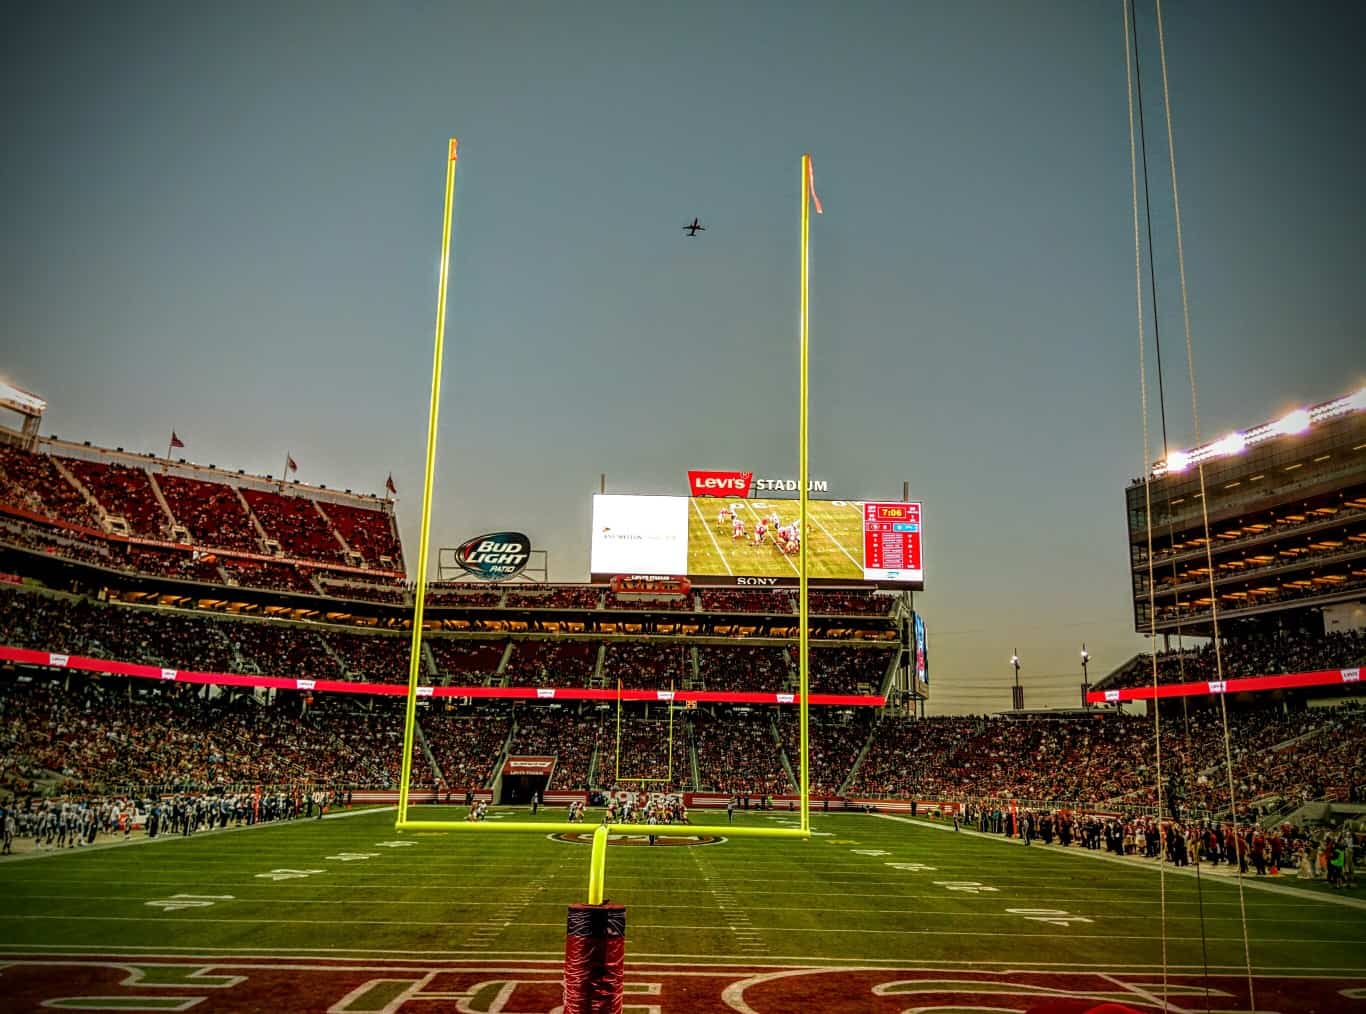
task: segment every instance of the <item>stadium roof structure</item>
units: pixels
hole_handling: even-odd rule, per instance
[[[1352,393],[1308,408],[1296,409],[1273,421],[1263,423],[1242,431],[1235,430],[1218,439],[1189,449],[1170,451],[1166,459],[1154,462],[1150,476],[1154,479],[1183,472],[1191,467],[1212,459],[1240,454],[1247,449],[1280,436],[1297,436],[1320,424],[1339,417],[1366,410],[1366,385]],[[1141,478],[1134,483],[1142,484]]]
[[[1125,490],[1136,631],[1211,637],[1217,620],[1222,635],[1257,632],[1270,614],[1299,614],[1297,625],[1323,621],[1308,614],[1332,605],[1366,598],[1366,392],[1365,388],[1184,451],[1171,452],[1153,467],[1148,480],[1138,479]]]

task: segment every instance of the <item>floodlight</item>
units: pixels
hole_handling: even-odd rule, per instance
[[[1189,455],[1183,451],[1174,451],[1169,453],[1166,464],[1168,472],[1176,473],[1184,471],[1189,463]]]
[[[1246,446],[1246,441],[1242,433],[1234,431],[1216,442],[1211,449],[1214,453],[1221,455],[1232,455],[1242,452]]]
[[[1347,407],[1351,410],[1357,411],[1366,409],[1366,385],[1355,391],[1347,400]]]
[[[1273,429],[1278,433],[1286,435],[1292,435],[1301,433],[1307,430],[1311,424],[1311,418],[1309,412],[1304,409],[1298,409],[1289,413],[1273,424]]]

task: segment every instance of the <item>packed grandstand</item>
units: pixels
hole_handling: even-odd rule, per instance
[[[49,440],[0,446],[0,643],[11,654],[0,689],[0,792],[16,795],[140,796],[273,789],[392,790],[399,780],[403,701],[393,694],[232,685],[231,676],[280,676],[381,687],[408,681],[410,596],[392,500]],[[902,688],[903,626],[897,598],[864,587],[812,591],[811,690],[882,705],[812,708],[811,792],[818,805],[997,805],[1009,799],[1046,811],[1062,807],[1152,813],[1158,801],[1151,718],[1106,708],[1028,715],[916,718]],[[795,597],[790,589],[700,588],[664,602],[582,584],[449,584],[431,585],[420,681],[433,687],[629,689],[784,694],[796,692]],[[455,696],[421,702],[412,783],[430,798],[526,799],[527,784],[503,776],[508,757],[552,758],[537,791],[583,800],[632,787],[779,805],[797,793],[798,735],[794,709],[712,700],[683,707],[577,699],[499,702]],[[1285,814],[1309,801],[1366,799],[1366,714],[1345,690],[1322,706],[1303,695],[1241,696],[1226,702],[1234,768],[1232,800],[1223,770],[1223,710],[1206,697],[1169,712],[1161,733],[1168,774],[1164,801],[1190,815]],[[1231,627],[1216,663],[1212,640],[1170,643],[1157,657],[1158,682],[1359,667],[1366,659],[1366,632],[1350,629],[1326,633],[1296,613],[1292,622]],[[196,685],[128,680],[60,663],[72,657],[225,676]],[[1153,679],[1152,657],[1140,654],[1100,681],[1098,689],[1143,685]],[[1331,517],[1354,537],[1356,504],[1344,501]]]

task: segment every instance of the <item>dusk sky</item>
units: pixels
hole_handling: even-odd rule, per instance
[[[520,529],[549,551],[553,580],[587,579],[591,497],[605,471],[610,492],[685,493],[688,467],[796,474],[798,159],[810,150],[825,214],[812,223],[811,472],[847,498],[899,498],[903,479],[925,506],[926,590],[915,598],[930,631],[933,714],[1008,708],[1011,651],[1019,649],[1028,706],[1075,704],[1085,640],[1096,679],[1134,653],[1122,490],[1143,469],[1121,2],[1026,3],[459,4],[413,1],[389,4],[32,4],[7,11],[0,63],[5,94],[0,273],[5,280],[0,374],[50,402],[44,433],[162,454],[174,426],[193,461],[278,475],[289,450],[304,481],[377,492],[393,471],[407,554],[416,554],[447,138],[461,138],[433,542],[450,546],[485,530]],[[1164,11],[1202,430],[1210,438],[1355,389],[1366,381],[1362,4],[1167,2]],[[1138,12],[1148,121],[1162,335],[1173,446],[1193,441],[1153,7]],[[691,240],[679,228],[697,215],[708,230]]]

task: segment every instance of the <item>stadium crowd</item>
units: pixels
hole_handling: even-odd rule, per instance
[[[1159,684],[1227,679],[1366,666],[1366,630],[1316,632],[1287,630],[1274,637],[1252,635],[1222,640],[1217,658],[1213,642],[1156,654]],[[1153,655],[1143,653],[1114,675],[1096,684],[1096,689],[1108,690],[1152,685]]]

